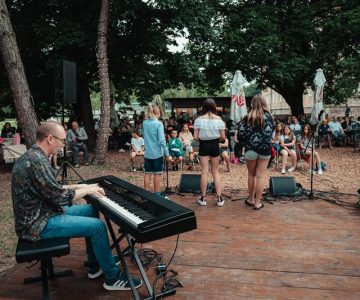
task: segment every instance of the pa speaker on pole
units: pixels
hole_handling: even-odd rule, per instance
[[[270,191],[273,197],[274,196],[291,196],[295,195],[296,191],[296,183],[293,177],[279,176],[281,177],[270,177],[269,186]]]
[[[77,99],[77,90],[76,67],[76,63],[71,61],[63,60],[57,60],[55,64],[55,101],[62,103],[76,103]]]

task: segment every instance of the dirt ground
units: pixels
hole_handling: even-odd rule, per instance
[[[318,150],[322,161],[326,163],[327,169],[323,175],[314,175],[313,187],[315,192],[320,190],[332,193],[349,193],[353,203],[358,201],[358,196],[355,195],[360,187],[359,176],[360,156],[359,152],[354,153],[353,148],[349,147],[340,147],[342,148],[326,149],[322,149]],[[17,239],[14,231],[14,227],[11,196],[11,171],[12,165],[0,165],[0,273],[14,264],[14,253]],[[101,166],[83,166],[76,170],[85,179],[89,179],[102,176],[113,175],[123,179],[139,186],[143,187],[143,172],[134,172],[130,171],[128,152],[122,153],[114,151],[109,151],[106,164]],[[247,183],[247,174],[246,165],[236,165],[232,164],[230,173],[226,171],[226,167],[223,163],[220,168],[223,185],[224,193],[233,197],[242,195],[246,195]],[[286,176],[291,176],[306,189],[310,190],[310,178],[309,167],[305,162],[301,162],[298,170],[291,174],[286,174]],[[175,189],[179,183],[180,178],[183,173],[199,174],[199,171],[169,171],[169,187]],[[270,176],[282,176],[276,166],[272,166],[267,173],[267,183]],[[78,180],[77,176],[70,169],[68,179]],[[342,200],[341,195],[337,197],[341,201],[346,201],[349,197],[344,195]],[[196,196],[190,194],[185,195],[196,201]],[[166,176],[163,176],[163,186],[166,186]]]

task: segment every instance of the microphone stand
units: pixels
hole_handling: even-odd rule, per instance
[[[174,195],[172,194],[178,195],[184,197],[185,197],[185,195],[178,192],[172,190],[169,186],[169,173],[168,162],[166,158],[163,160],[165,160],[166,178],[166,186],[165,190],[160,193],[165,196],[170,195]]]

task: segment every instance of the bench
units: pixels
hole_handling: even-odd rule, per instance
[[[52,258],[62,256],[69,254],[70,250],[69,239],[67,238],[57,238],[51,239],[41,240],[37,242],[32,242],[24,240],[19,238],[17,245],[16,252],[16,261],[20,263],[36,261],[41,261],[41,276],[25,278],[24,281],[25,284],[37,282],[42,280],[42,299],[49,299],[48,279],[65,276],[69,276],[73,274],[72,270],[66,270],[55,273],[52,262]]]

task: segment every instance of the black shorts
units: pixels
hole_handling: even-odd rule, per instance
[[[219,139],[215,139],[213,140],[200,140],[199,152],[199,156],[205,156],[216,157],[220,155],[219,144]]]

